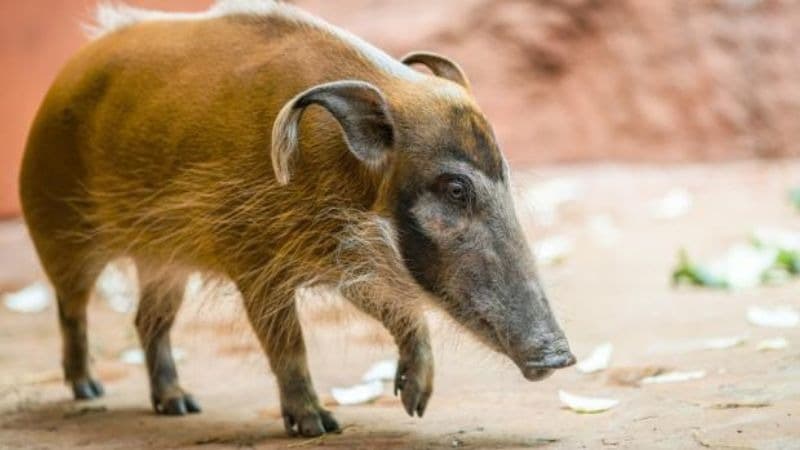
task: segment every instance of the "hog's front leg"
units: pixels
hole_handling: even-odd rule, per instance
[[[394,391],[395,395],[400,391],[403,404],[407,413],[413,417],[415,411],[419,418],[423,416],[429,399],[432,393],[434,368],[433,357],[429,339],[427,324],[421,313],[410,326],[414,327],[414,331],[403,336],[402,332],[397,334],[393,330],[399,351],[398,369],[396,374]]]
[[[307,364],[306,350],[301,327],[293,301],[276,308],[264,304],[262,299],[251,298],[244,290],[246,310],[250,321],[268,358],[272,369],[276,377],[280,393],[282,414],[287,433],[292,436],[298,435],[309,437],[319,436],[327,432],[340,432],[339,425],[330,412],[322,408],[313,386]]]
[[[380,321],[392,335],[397,345],[399,354],[398,368],[395,379],[394,395],[400,394],[406,412],[413,417],[415,413],[422,418],[429,399],[432,393],[433,385],[434,364],[427,323],[421,309],[409,307],[407,303],[401,306],[383,301],[365,292],[345,289],[342,294],[359,309]]]

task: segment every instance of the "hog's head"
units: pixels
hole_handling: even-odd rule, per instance
[[[490,126],[473,99],[465,76],[457,65],[441,56],[428,53],[416,53],[403,59],[406,64],[425,64],[436,76],[416,74],[383,90],[363,81],[344,81],[325,84],[302,93],[286,106],[276,122],[273,144],[296,140],[281,122],[296,120],[307,105],[314,104],[325,107],[340,124],[352,154],[372,169],[381,173],[380,203],[396,226],[399,248],[407,268],[418,284],[430,293],[445,311],[491,348],[510,357],[528,380],[541,380],[555,369],[572,365],[575,359],[570,351],[566,337],[554,318],[548,299],[537,275],[533,258],[516,216],[510,190],[508,166],[499,149]],[[291,151],[273,151],[273,162],[279,182],[287,182]]]

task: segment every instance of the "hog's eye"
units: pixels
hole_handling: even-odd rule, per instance
[[[471,192],[471,188],[469,181],[458,175],[442,175],[437,181],[437,189],[441,195],[451,202],[461,205],[466,205],[470,202]]]
[[[457,201],[463,201],[466,196],[466,188],[464,184],[459,180],[453,180],[448,183],[447,188],[447,194],[452,200]]]

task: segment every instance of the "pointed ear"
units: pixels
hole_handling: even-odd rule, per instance
[[[291,176],[291,162],[299,147],[299,123],[305,108],[311,105],[317,105],[326,109],[337,121],[341,127],[349,149],[356,158],[368,165],[375,167],[383,163],[388,153],[394,146],[395,130],[385,97],[374,85],[360,81],[338,81],[314,87],[298,95],[284,106],[279,113],[273,126],[271,158],[277,181],[283,185],[288,184]]]
[[[461,85],[469,91],[470,85],[468,79],[459,65],[453,61],[441,55],[429,52],[414,52],[407,55],[400,60],[406,65],[421,64],[429,68],[436,76],[447,79]]]

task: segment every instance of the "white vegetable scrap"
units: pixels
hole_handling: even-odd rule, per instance
[[[558,394],[561,402],[570,409],[579,413],[599,413],[611,409],[619,404],[619,400],[607,398],[585,397],[572,394],[562,390],[559,390]]]
[[[184,297],[188,300],[192,300],[196,299],[201,298],[203,293],[204,287],[204,281],[202,276],[199,272],[194,272],[188,277],[184,292]]]
[[[331,393],[336,402],[341,405],[356,405],[370,402],[378,398],[383,395],[384,387],[383,382],[379,380],[369,382],[349,387],[341,388],[332,388]]]
[[[145,363],[145,356],[143,350],[139,349],[129,349],[122,352],[120,356],[120,361],[126,364],[133,365],[141,365]]]
[[[743,345],[747,340],[749,336],[743,335],[741,336],[729,336],[715,337],[703,339],[697,339],[681,341],[673,341],[651,345],[648,349],[648,353],[676,353],[709,350],[722,350],[737,347]]]
[[[173,360],[174,359],[176,363],[182,361],[186,359],[187,352],[184,349],[176,347],[172,349]]]
[[[52,288],[46,282],[36,282],[18,291],[11,293],[3,294],[3,302],[9,310],[21,313],[37,313],[46,309],[49,304],[53,302],[54,296]]]
[[[560,178],[537,184],[527,189],[524,194],[524,199],[525,203],[532,210],[537,223],[547,226],[552,225],[558,221],[558,211],[561,206],[577,199],[581,196],[582,187],[578,182],[572,179]]]
[[[145,355],[142,349],[135,348],[131,349],[127,349],[120,354],[119,360],[125,364],[134,365],[141,365],[145,364]],[[173,348],[172,351],[173,359],[177,362],[184,360],[186,356],[186,351],[180,348]]]
[[[701,345],[702,349],[706,349],[717,350],[733,348],[744,344],[747,338],[743,336],[733,336],[731,337],[723,337],[707,339],[703,341]]]
[[[366,383],[374,381],[394,381],[397,370],[397,360],[383,360],[372,365],[362,377],[362,381]]]
[[[580,361],[576,366],[578,371],[586,374],[601,371],[608,368],[613,350],[613,345],[610,343],[604,343],[594,349],[588,357]]]
[[[709,264],[709,272],[714,276],[725,280],[728,287],[732,289],[744,289],[759,286],[763,281],[766,274],[774,265],[778,256],[778,250],[771,248],[759,248],[744,244],[732,246],[723,258]]]
[[[681,262],[672,277],[678,282],[687,280],[693,284],[734,289],[752,288],[765,283],[774,284],[786,283],[800,271],[800,232],[775,228],[760,227],[753,231],[751,242],[738,244],[730,248],[725,255],[706,265],[698,265],[690,262],[685,252],[681,252]]]
[[[800,232],[783,229],[766,227],[758,227],[753,232],[753,240],[758,244],[762,246],[782,249],[788,251],[800,251]]]
[[[755,306],[750,306],[747,311],[747,319],[751,324],[762,327],[783,328],[789,328],[797,326],[800,321],[800,313],[788,306],[781,306],[770,308]]]
[[[573,250],[574,246],[574,240],[568,236],[559,235],[539,241],[534,246],[534,253],[538,262],[542,265],[553,265],[563,261]]]
[[[756,348],[757,350],[762,351],[781,350],[787,348],[789,345],[788,341],[784,338],[780,337],[778,338],[774,338],[762,340],[757,343]]]
[[[650,206],[651,214],[654,218],[665,220],[675,219],[687,214],[691,208],[693,203],[693,197],[687,189],[683,188],[676,188],[669,191],[665,196],[660,199],[653,201]]]
[[[110,307],[115,311],[121,313],[128,313],[134,309],[138,300],[138,288],[137,283],[116,264],[109,264],[100,275],[96,283],[96,292],[105,299]]]
[[[648,377],[641,380],[641,384],[658,384],[678,382],[700,379],[704,378],[706,375],[706,371],[698,370],[699,371],[678,372],[680,371],[670,372]]]
[[[618,243],[621,239],[622,233],[611,217],[608,215],[602,214],[600,215],[595,215],[589,218],[587,225],[592,238],[599,244],[606,247],[610,247]]]

